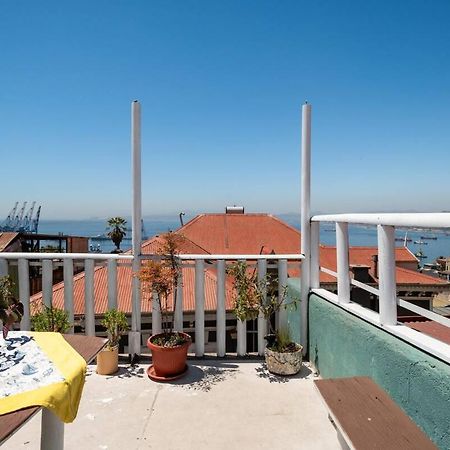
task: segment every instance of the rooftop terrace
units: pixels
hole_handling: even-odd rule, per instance
[[[122,365],[117,376],[103,377],[95,374],[95,366],[90,366],[77,418],[74,423],[66,426],[65,450],[122,448],[135,449],[161,448],[166,449],[222,449],[237,448],[279,449],[294,448],[317,449],[331,450],[340,448],[333,427],[327,417],[327,413],[313,384],[314,375],[309,365],[304,366],[298,375],[290,378],[276,377],[270,374],[259,361],[205,361],[191,360],[187,376],[177,382],[162,384],[150,382],[145,372],[147,365],[143,364],[132,368]],[[38,449],[40,441],[40,414],[32,419],[2,446],[2,450]]]

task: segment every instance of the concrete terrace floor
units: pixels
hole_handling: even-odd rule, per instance
[[[190,369],[184,378],[170,384],[163,384],[150,381],[145,372],[148,366],[144,364],[131,368],[124,365],[116,376],[103,377],[95,374],[95,366],[90,366],[77,418],[74,423],[65,426],[65,450],[96,449],[197,449],[291,449],[326,450],[339,449],[336,433],[327,416],[327,411],[313,385],[314,375],[307,363],[297,376],[285,378],[271,375],[260,361],[249,361],[189,360]],[[40,439],[40,413],[22,428],[2,446],[2,450],[39,449]]]

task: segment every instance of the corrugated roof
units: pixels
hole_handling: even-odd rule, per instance
[[[412,320],[403,323],[405,325],[415,330],[435,338],[450,345],[450,329],[442,324],[432,321],[428,320],[422,321],[417,321]]]
[[[0,232],[0,252],[1,252],[5,251],[10,244],[14,241],[19,234],[20,233],[14,232]]]

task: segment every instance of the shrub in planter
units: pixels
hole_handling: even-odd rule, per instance
[[[105,313],[104,317],[100,324],[106,328],[108,335],[108,342],[105,348],[98,353],[97,358],[97,373],[101,375],[109,375],[118,371],[118,350],[121,336],[128,330],[128,324],[126,314],[116,309],[112,309]]]
[[[290,375],[297,373],[301,369],[302,355],[302,346],[290,340],[288,330],[279,330],[272,326],[273,315],[282,309],[297,307],[297,299],[286,304],[286,286],[282,287],[281,295],[277,292],[278,286],[278,280],[268,274],[258,281],[256,270],[250,269],[245,262],[239,261],[227,267],[227,274],[232,277],[234,290],[234,312],[238,320],[254,320],[261,314],[268,322],[269,333],[266,337],[267,345],[265,351],[265,357],[268,370],[275,374]]]
[[[162,332],[149,337],[147,344],[152,353],[152,364],[148,370],[149,377],[156,381],[166,381],[175,379],[183,375],[187,369],[186,361],[188,349],[192,341],[188,334],[173,330],[174,316],[177,300],[177,291],[181,269],[181,262],[178,256],[181,244],[184,238],[176,233],[169,232],[161,236],[161,245],[157,252],[159,260],[148,260],[137,275],[142,283],[143,292],[148,293],[154,302],[153,293],[155,293],[158,306],[162,316]]]
[[[34,331],[41,332],[53,332],[66,333],[72,326],[69,320],[67,311],[53,307],[49,307],[43,304],[42,304],[31,317],[31,321]]]

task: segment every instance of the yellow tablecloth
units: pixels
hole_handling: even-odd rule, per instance
[[[64,422],[68,423],[73,421],[76,417],[81,396],[85,380],[86,368],[86,362],[70,344],[65,340],[61,334],[48,332],[33,332],[28,335],[31,335],[42,350],[62,374],[64,381],[55,383],[35,389],[5,397],[0,399],[0,414],[8,413],[20,409],[32,406],[42,406],[51,410]]]

